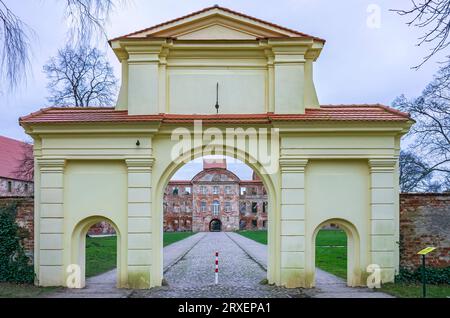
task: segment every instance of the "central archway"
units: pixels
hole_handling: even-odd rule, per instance
[[[171,179],[178,170],[187,163],[191,161],[205,156],[204,149],[204,147],[193,148],[192,150],[181,155],[175,160],[164,162],[155,162],[153,168],[153,180],[154,188],[152,200],[152,209],[154,213],[153,233],[154,241],[154,266],[152,266],[152,281],[155,286],[160,286],[163,278],[163,246],[164,210],[164,196],[165,190]],[[277,199],[278,193],[273,185],[279,181],[272,180],[273,176],[267,173],[263,165],[251,155],[241,150],[234,148],[224,147],[220,155],[238,160],[250,167],[263,184],[267,194],[268,208],[267,245],[268,245],[267,270],[267,280],[272,284],[280,281],[280,244],[279,233],[280,229],[279,218],[279,203]]]
[[[220,220],[216,219],[212,219],[209,226],[209,231],[212,232],[221,232],[222,225]]]

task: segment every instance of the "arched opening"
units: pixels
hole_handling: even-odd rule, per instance
[[[211,232],[221,232],[221,228],[222,226],[221,221],[217,219],[213,219],[210,223],[209,230]]]
[[[167,246],[168,237],[181,234],[172,232],[182,231],[191,232],[192,237],[199,233],[207,235],[211,233],[214,237],[207,236],[199,242],[198,246],[211,240],[218,242],[207,247],[213,249],[205,254],[193,248],[178,264],[183,264],[187,278],[191,270],[198,277],[204,275],[208,278],[200,277],[196,283],[208,285],[214,282],[209,269],[214,262],[214,257],[216,249],[220,254],[220,259],[233,259],[233,253],[246,253],[233,240],[229,235],[237,235],[243,239],[254,240],[262,243],[266,255],[273,253],[273,240],[269,237],[275,233],[270,229],[271,200],[270,196],[274,191],[267,175],[262,175],[263,170],[256,165],[248,163],[244,160],[235,159],[236,153],[234,158],[226,156],[212,156],[204,157],[200,156],[184,164],[169,166],[160,184],[162,196],[161,205],[163,212],[161,223],[164,232],[162,236],[164,246]],[[269,272],[273,265],[268,263],[275,259],[265,256],[264,262],[267,272],[257,263],[247,256],[247,260],[254,262],[255,271],[262,271],[250,279],[256,284],[267,278],[270,283],[274,280]],[[204,159],[224,159],[230,165],[223,167],[211,165],[205,167]],[[176,265],[170,267],[169,271],[164,271],[164,278],[169,285],[178,284],[172,280],[170,273]],[[228,241],[235,246],[234,251],[221,247],[222,241]],[[184,217],[190,227],[177,230],[177,226]],[[189,255],[197,253],[196,264],[190,263]],[[163,259],[167,260],[166,247],[163,251]],[[247,239],[240,231],[248,233]],[[246,171],[240,174],[239,167]],[[196,165],[201,167],[197,170],[193,169]],[[178,191],[175,195],[173,191],[175,187]],[[192,174],[185,174],[188,170]],[[252,232],[258,232],[255,236]],[[195,268],[189,266],[200,266]],[[164,269],[166,264],[162,264]]]
[[[351,287],[360,286],[360,257],[359,253],[360,245],[360,240],[358,232],[355,226],[346,220],[338,219],[330,219],[317,226],[313,234],[312,261],[316,268],[314,281],[316,286],[325,283],[328,278],[323,276],[331,274],[346,281],[347,285]],[[317,276],[318,269],[326,273]]]
[[[72,235],[72,251],[70,264],[79,265],[80,275],[80,283],[78,287],[82,288],[86,287],[86,283],[89,278],[93,278],[91,281],[92,284],[100,283],[105,284],[111,284],[121,288],[122,275],[121,256],[121,234],[116,224],[109,219],[101,216],[93,216],[79,222],[75,228]]]

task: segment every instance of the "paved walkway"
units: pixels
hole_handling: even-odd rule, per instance
[[[290,289],[262,284],[266,277],[267,261],[267,246],[254,241],[235,233],[199,233],[181,241],[172,244],[164,248],[164,278],[167,285],[147,290],[115,289],[116,271],[114,270],[88,279],[85,289],[61,289],[47,297],[116,298],[124,297],[149,298],[170,297],[193,298],[199,297],[214,298],[240,297],[249,298],[274,298],[278,297],[289,298],[319,297],[330,298],[383,298],[392,296],[379,292],[375,292],[365,288],[349,288],[343,280],[320,269],[316,269],[316,289]],[[219,284],[214,286],[214,260],[216,251],[219,251]]]

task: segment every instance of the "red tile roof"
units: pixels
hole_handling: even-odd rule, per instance
[[[269,124],[275,122],[308,122],[312,121],[319,122],[403,122],[412,120],[407,114],[386,106],[377,104],[373,105],[325,105],[317,109],[307,109],[305,114],[276,114],[272,113],[250,114],[218,114],[208,115],[174,114],[136,115],[128,115],[128,111],[124,110],[114,110],[114,108],[46,108],[26,116],[19,118],[20,124],[30,124],[49,123],[56,124],[79,123],[131,123],[135,122],[146,123],[154,122],[157,123],[176,124],[191,123],[195,120],[202,120],[204,124]]]
[[[22,177],[18,175],[17,171],[22,161],[25,151],[32,151],[32,146],[26,143],[16,140],[2,136],[0,136],[0,177],[19,180],[28,181],[33,181]]]
[[[326,40],[313,36],[291,29],[269,22],[247,15],[221,6],[216,5],[209,7],[203,9],[172,20],[158,24],[148,28],[127,34],[110,40],[110,42],[117,40],[126,39],[143,32],[151,31],[151,30],[173,23],[177,22],[181,20],[186,19],[199,14],[215,9],[219,9],[241,17],[255,21],[259,23],[265,24],[288,32],[293,33],[301,37],[306,37],[314,39],[323,42]]]

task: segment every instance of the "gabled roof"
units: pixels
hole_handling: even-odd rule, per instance
[[[116,110],[113,108],[58,108],[50,107],[20,118],[19,121],[21,125],[26,124],[37,124],[41,123],[54,124],[81,123],[159,123],[174,124],[191,123],[195,120],[203,120],[203,124],[268,124],[276,122],[391,122],[404,122],[412,120],[409,115],[389,107],[378,104],[372,105],[324,105],[316,109],[306,109],[305,114],[276,114],[272,113],[250,114],[215,114],[209,115],[175,114],[135,115],[128,115],[128,110]]]
[[[32,151],[32,146],[26,143],[17,140],[2,136],[0,136],[0,177],[11,179],[26,181],[33,181],[20,176],[17,172],[24,157],[24,153],[27,151]]]
[[[175,19],[152,26],[151,27],[111,39],[110,42],[118,40],[157,37],[177,37],[169,32],[162,32],[181,25],[185,23],[191,22],[197,19],[204,19],[210,16],[225,16],[229,18],[232,17],[239,20],[240,22],[254,25],[262,29],[265,28],[270,29],[272,36],[266,36],[269,37],[301,37],[313,39],[322,42],[326,40],[313,36],[263,20],[226,8],[216,5],[215,5],[186,15]]]

